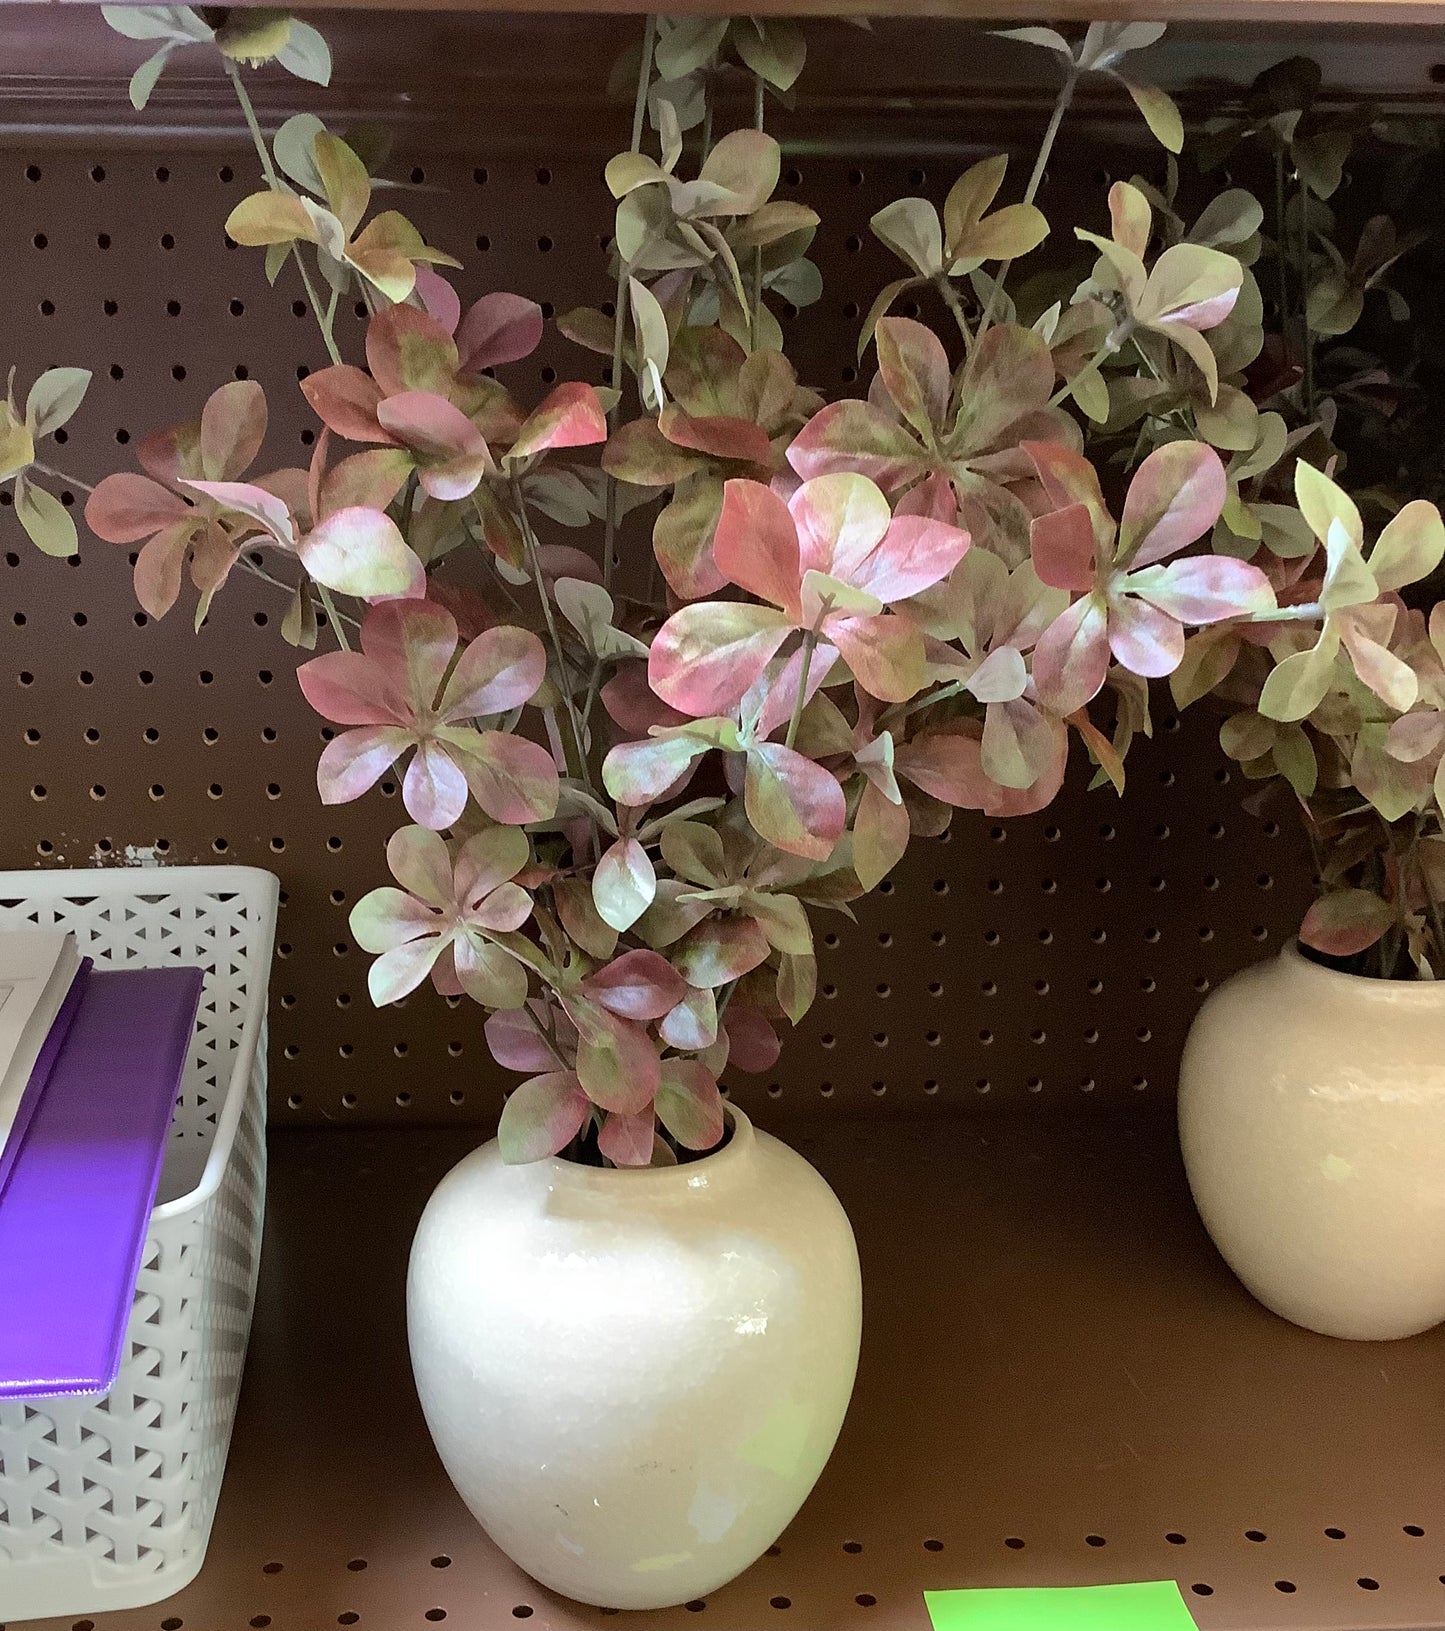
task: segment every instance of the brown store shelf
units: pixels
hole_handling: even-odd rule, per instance
[[[1095,1116],[1090,1121],[839,1125],[799,1143],[832,1181],[856,1223],[867,1288],[864,1354],[857,1393],[836,1454],[816,1492],[773,1555],[697,1609],[628,1617],[636,1631],[727,1627],[729,1631],[924,1631],[923,1587],[1083,1583],[1176,1576],[1203,1631],[1422,1631],[1445,1621],[1445,1330],[1393,1345],[1345,1344],[1298,1331],[1253,1304],[1213,1253],[1190,1208],[1168,1125]],[[261,1311],[211,1557],[198,1583],[165,1605],[99,1619],[95,1631],[321,1631],[343,1624],[369,1631],[499,1631],[523,1621],[540,1631],[598,1631],[615,1618],[567,1604],[531,1583],[490,1546],[447,1485],[420,1418],[403,1350],[402,1286],[409,1235],[429,1187],[476,1137],[463,1128],[416,1131],[294,1132],[276,1137]]]

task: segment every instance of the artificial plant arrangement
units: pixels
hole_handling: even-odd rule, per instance
[[[814,996],[813,919],[874,889],[916,837],[941,834],[958,807],[1006,817],[1042,810],[1061,787],[1072,738],[1121,792],[1130,740],[1150,728],[1149,680],[1171,676],[1180,705],[1214,690],[1246,708],[1225,724],[1225,747],[1253,773],[1286,777],[1322,835],[1327,895],[1305,927],[1312,945],[1358,950],[1368,927],[1438,969],[1440,802],[1432,780],[1445,747],[1445,625],[1404,610],[1398,592],[1439,563],[1445,534],[1431,505],[1406,505],[1366,555],[1359,512],[1325,472],[1340,465],[1313,351],[1383,279],[1383,226],[1343,261],[1319,215],[1345,134],[1280,110],[1277,88],[1214,142],[1267,139],[1279,163],[1274,220],[1244,188],[1228,186],[1190,223],[1175,210],[1182,125],[1170,98],[1128,71],[1163,25],[1096,24],[1075,44],[1042,27],[1007,34],[1054,57],[1063,83],[1022,197],[1004,204],[1005,156],[970,166],[943,200],[898,199],[871,222],[905,270],[873,303],[858,343],[878,364],[866,398],[824,403],[787,361],[780,315],[818,297],[813,210],[777,196],[781,153],[765,114],[803,69],[804,37],[788,20],[650,19],[635,63],[631,144],[605,168],[616,206],[610,306],[563,316],[565,334],[610,359],[607,387],[565,382],[538,404],[520,403],[493,375],[539,343],[541,308],[510,293],[489,293],[466,311],[443,271],[459,266],[394,208],[372,212],[383,154],[369,134],[346,140],[306,113],[263,135],[241,69],[269,61],[324,83],[330,60],[316,30],[280,13],[109,7],[111,26],[157,45],[131,85],[139,107],[174,49],[218,49],[250,128],[264,185],[229,216],[231,239],[264,251],[269,279],[297,278],[332,360],[300,385],[323,427],[309,469],[262,470],[266,399],[252,381],[222,385],[193,422],[139,444],[140,472],[106,476],[85,505],[92,532],[133,549],[139,603],[159,618],[193,586],[197,624],[235,569],[260,574],[289,595],[284,637],[313,656],[298,669],[305,696],[335,728],[317,771],[325,803],[358,799],[401,761],[408,824],[387,845],[392,877],[352,913],[379,1005],[431,983],[482,1005],[493,1057],[523,1079],[506,1100],[499,1140],[513,1162],[564,1152],[623,1166],[672,1161],[723,1137],[722,1069],[767,1070]],[[1055,265],[1037,256],[1050,228],[1035,200],[1077,84],[1095,73],[1123,80],[1168,157],[1164,183],[1116,182]],[[15,478],[17,515],[42,550],[70,554],[77,538],[35,447],[79,406],[85,375],[55,369],[0,418],[0,476]],[[334,333],[338,305],[359,299],[370,313],[363,359],[343,358]],[[651,531],[651,572],[619,559],[623,523]],[[1269,337],[1256,265],[1277,272],[1283,301]],[[715,125],[741,81],[753,122],[720,135]],[[904,297],[936,303],[938,325],[895,313]],[[485,593],[453,575],[463,558],[483,570]]]

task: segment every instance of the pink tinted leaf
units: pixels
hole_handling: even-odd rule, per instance
[[[959,733],[938,731],[899,745],[895,754],[895,772],[926,793],[947,805],[963,808],[982,808],[987,782],[980,765],[980,746],[977,737]]]
[[[792,716],[802,675],[802,647],[789,655],[770,687],[755,727],[756,737],[765,739],[788,722]],[[810,702],[827,679],[839,657],[837,648],[823,641],[815,645],[808,669],[805,702]]]
[[[1419,678],[1411,667],[1380,642],[1366,634],[1348,617],[1340,617],[1340,634],[1359,680],[1391,708],[1403,714],[1413,707],[1419,696]]]
[[[731,715],[786,638],[792,627],[786,614],[768,607],[732,602],[704,602],[682,608],[666,622],[653,639],[649,656],[649,681],[654,692],[668,704],[693,717]]]
[[[212,480],[227,481],[236,479],[249,465],[259,452],[267,426],[267,410],[264,392],[255,380],[236,380],[220,387],[209,398],[202,412],[200,444],[203,473]]]
[[[1300,939],[1307,945],[1326,954],[1343,957],[1356,954],[1375,944],[1396,919],[1396,912],[1380,897],[1364,889],[1347,889],[1323,897],[1311,906],[1301,926]]]
[[[457,979],[463,991],[481,1005],[493,1009],[513,1009],[522,1007],[527,1000],[528,984],[526,969],[499,946],[472,934],[463,933],[456,936],[452,947]]]
[[[689,986],[680,973],[658,951],[637,949],[619,955],[584,980],[581,988],[585,994],[610,1012],[623,1018],[644,1023],[662,1018],[685,997]]]
[[[1102,687],[1109,662],[1108,617],[1104,603],[1098,595],[1089,595],[1073,604],[1056,618],[1040,637],[1034,652],[1033,671],[1036,691],[1041,701],[1055,712],[1064,716],[1084,706]]]
[[[1182,626],[1170,616],[1141,600],[1130,596],[1119,596],[1110,599],[1107,626],[1109,648],[1117,661],[1130,672],[1149,678],[1166,676],[1178,667],[1184,655],[1185,638]]]
[[[656,1102],[657,1117],[678,1143],[691,1150],[711,1149],[721,1138],[724,1128],[723,1104],[715,1077],[698,1060],[673,1058],[664,1061]]]
[[[885,387],[902,416],[926,436],[943,425],[950,393],[950,369],[944,348],[931,329],[911,319],[890,317],[881,319],[875,331],[878,360]]]
[[[468,916],[468,921],[484,929],[499,933],[513,932],[520,929],[533,912],[533,899],[524,888],[513,882],[506,882],[498,886],[474,907]]]
[[[1034,466],[1046,496],[1054,509],[1062,509],[1075,504],[1083,504],[1096,521],[1096,530],[1108,525],[1107,511],[1095,468],[1083,455],[1057,442],[1031,441],[1021,444]]]
[[[523,424],[508,453],[509,459],[518,460],[551,449],[593,445],[606,440],[606,420],[595,388],[578,382],[567,382],[556,387]]]
[[[1095,535],[1092,517],[1086,504],[1076,503],[1035,518],[1029,531],[1033,565],[1040,581],[1052,587],[1086,594],[1093,586],[1095,574]]]
[[[418,987],[432,970],[447,943],[443,937],[431,936],[399,945],[382,954],[371,966],[368,972],[368,987],[373,1003],[379,1007],[398,1001]]]
[[[510,1164],[524,1164],[559,1154],[580,1131],[591,1109],[574,1071],[552,1071],[522,1082],[507,1098],[498,1126],[498,1145],[504,1161]]]
[[[310,660],[298,668],[297,675],[303,694],[318,714],[333,723],[345,725],[400,725],[407,717],[386,670],[373,658],[356,652],[333,652]]]
[[[473,372],[523,359],[536,349],[544,333],[543,313],[539,304],[518,295],[498,291],[483,297],[470,307],[456,334],[461,369]]]
[[[907,702],[921,690],[927,678],[925,649],[921,633],[901,616],[884,614],[858,617],[832,617],[825,620],[824,630],[861,686],[874,698],[888,702]]]
[[[526,835],[513,827],[485,829],[469,838],[458,853],[455,866],[455,902],[463,911],[468,911],[512,879],[526,866],[530,855],[530,845]],[[485,926],[498,929],[518,926],[489,922]]]
[[[801,577],[798,540],[789,507],[769,488],[753,481],[736,479],[725,482],[722,508],[713,539],[713,556],[719,570],[733,583],[761,599],[797,615]]]
[[[790,499],[788,506],[796,531],[801,571],[819,571],[851,585],[878,549],[887,532],[891,519],[886,500],[877,484],[853,471],[814,478],[801,486]]]
[[[656,875],[651,861],[642,845],[633,837],[618,839],[603,854],[597,865],[592,882],[592,895],[598,913],[608,926],[619,932],[629,929],[651,904],[656,894]]]
[[[1386,743],[1387,750],[1391,756],[1405,763],[1415,763],[1434,753],[1445,744],[1445,713],[1431,710],[1406,715],[1394,722],[1390,728]]]
[[[649,1107],[631,1116],[609,1112],[599,1135],[598,1142],[601,1153],[619,1167],[645,1167],[651,1164],[655,1140],[655,1125],[653,1110]]]
[[[480,634],[464,650],[437,706],[445,723],[504,713],[524,704],[535,695],[545,676],[546,654],[539,638],[530,631],[508,625],[499,625]]]
[[[370,892],[357,902],[350,915],[349,924],[353,938],[362,949],[373,954],[387,951],[427,935],[435,935],[445,927],[437,912],[404,890],[384,886]]]
[[[870,780],[862,792],[855,816],[853,834],[853,868],[866,892],[872,890],[902,858],[910,837],[910,820],[906,807],[892,801]]]
[[[780,1056],[781,1044],[776,1032],[767,1018],[758,1009],[734,999],[729,1005],[723,1023],[730,1042],[729,1062],[749,1074],[760,1074],[771,1070]]]
[[[848,581],[888,605],[922,592],[948,575],[970,548],[970,534],[952,524],[902,513],[892,520],[883,539],[866,558],[856,563],[848,573]]]
[[[319,486],[317,506],[319,516],[323,517],[341,509],[357,506],[383,511],[401,489],[414,466],[410,453],[405,449],[375,448],[343,459],[324,475]]]
[[[338,435],[353,441],[391,443],[394,439],[379,422],[377,410],[383,398],[381,387],[364,371],[351,365],[337,364],[309,375],[301,384],[301,389],[311,407],[326,426]]]
[[[620,662],[613,675],[601,688],[600,696],[609,716],[624,732],[633,737],[645,737],[653,726],[672,727],[683,724],[688,717],[662,703],[648,686],[646,661]]]
[[[1267,577],[1257,566],[1231,557],[1209,555],[1192,557],[1163,566],[1148,567],[1127,576],[1123,588],[1184,625],[1202,626],[1234,617],[1272,610],[1276,604],[1274,591]]]
[[[427,265],[417,265],[415,279],[415,291],[427,312],[448,334],[455,335],[461,315],[460,299],[453,286]]]
[[[441,745],[433,741],[422,741],[406,770],[402,786],[403,804],[413,819],[428,828],[439,830],[453,825],[465,809],[468,786],[466,778],[458,766]]]
[[[402,887],[430,906],[439,909],[452,907],[455,896],[453,866],[446,844],[437,834],[422,827],[413,826],[399,829],[387,842],[387,861],[393,876]]]
[[[954,525],[958,518],[958,503],[949,478],[940,472],[935,472],[911,488],[896,503],[895,516],[914,515]]]
[[[669,443],[713,457],[766,466],[771,463],[772,451],[766,431],[752,420],[723,416],[692,416],[675,404],[668,404],[659,415],[658,428]]]
[[[181,485],[209,496],[225,509],[255,522],[262,527],[279,543],[288,548],[294,546],[295,534],[289,509],[283,500],[255,484],[224,481],[183,480]]]
[[[85,518],[90,529],[103,540],[118,544],[134,543],[192,514],[191,510],[178,495],[145,476],[126,472],[106,476],[89,496],[85,508]]]
[[[425,455],[437,458],[451,458],[464,455],[481,456],[486,452],[485,440],[473,422],[457,407],[441,395],[423,391],[407,391],[384,398],[377,406],[379,422],[393,437]]]
[[[550,754],[538,744],[523,737],[492,731],[478,733],[446,730],[449,750],[460,759],[469,787],[484,811],[495,821],[513,825],[549,819],[555,814],[561,790],[557,770]],[[469,739],[464,749],[458,749],[457,738],[464,735]]]
[[[195,530],[193,521],[184,521],[162,529],[143,546],[138,555],[133,575],[134,590],[139,603],[148,614],[159,619],[174,605],[179,595],[185,558]]]
[[[523,1008],[497,1011],[486,1019],[484,1030],[489,1049],[494,1060],[505,1069],[520,1072],[548,1070],[556,1065],[556,1057]]]
[[[748,817],[758,835],[781,850],[819,861],[829,858],[845,826],[846,802],[841,786],[832,774],[794,750],[777,743],[764,743],[748,750],[744,800]]]
[[[651,803],[662,797],[697,758],[709,751],[711,744],[685,737],[647,739],[614,747],[606,757],[602,770],[604,784],[609,794],[620,803],[637,808]]]
[[[446,396],[452,387],[458,360],[457,346],[443,324],[425,311],[407,304],[395,304],[377,313],[369,324],[366,339],[366,354],[369,368],[383,396],[389,397],[406,392],[432,392]]]
[[[729,983],[766,961],[770,948],[762,927],[752,919],[745,917],[704,921],[689,931],[676,945],[671,960],[690,985],[710,989]]]
[[[349,802],[359,797],[375,784],[415,740],[410,733],[396,726],[380,725],[346,731],[325,746],[318,762],[317,783],[321,801],[328,805]]]
[[[660,1064],[655,1044],[641,1026],[612,1014],[596,1002],[577,994],[563,995],[563,1006],[578,1031],[577,1069],[584,1090],[591,1101],[605,1109],[626,1115],[639,1113],[652,1103],[660,1078]]]
[[[558,918],[568,936],[590,956],[602,960],[611,957],[616,948],[619,933],[607,925],[598,914],[593,897],[591,881],[580,877],[555,879],[553,886],[553,898]]]
[[[1118,553],[1120,560],[1138,568],[1166,558],[1208,532],[1218,519],[1228,493],[1223,466],[1215,450],[1200,442],[1175,441],[1157,449],[1141,463],[1129,486],[1119,530]]]
[[[823,407],[803,428],[788,448],[788,461],[804,481],[837,472],[854,472],[867,476],[888,494],[928,473],[930,463],[923,449],[908,430],[870,403],[850,399]]]
[[[685,997],[659,1022],[659,1035],[667,1045],[684,1052],[701,1051],[711,1047],[717,1041],[718,1021],[716,1000],[712,991],[688,987]]]
[[[367,598],[395,596],[417,597],[425,593],[425,569],[389,516],[377,510],[357,506],[341,509],[326,517],[297,544],[297,553],[313,579],[336,592]]]

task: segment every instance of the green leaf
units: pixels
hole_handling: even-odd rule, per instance
[[[1155,137],[1168,152],[1175,154],[1181,153],[1184,140],[1183,124],[1178,108],[1170,96],[1160,88],[1120,76],[1125,86]]]
[[[651,862],[641,844],[634,838],[622,838],[609,847],[597,864],[592,883],[593,900],[599,915],[609,927],[619,932],[628,930],[651,904],[656,894],[656,876]]]
[[[806,63],[806,42],[801,29],[791,19],[771,17],[767,19],[738,19],[733,23],[732,42],[743,62],[760,78],[779,91],[790,91]]]
[[[314,144],[317,137],[326,133],[326,127],[320,118],[310,113],[301,113],[288,118],[275,132],[272,143],[276,164],[295,183],[318,198],[325,196],[325,186],[316,162]]]
[[[666,316],[655,295],[634,276],[629,281],[630,304],[641,362],[638,372],[644,400],[653,411],[659,411],[665,402],[662,386],[662,376],[666,369],[670,350],[670,340]]]
[[[116,32],[134,40],[164,40],[176,45],[211,42],[214,32],[193,9],[183,6],[107,5],[101,7],[101,14],[107,25]]]
[[[1308,946],[1331,955],[1348,956],[1359,953],[1375,943],[1396,920],[1396,912],[1381,898],[1364,889],[1348,889],[1324,896],[1311,907],[1301,926],[1300,939]]]
[[[922,198],[904,198],[891,203],[871,218],[870,225],[875,235],[919,275],[930,278],[942,275],[944,270],[942,229],[937,212],[932,204]]]
[[[558,1071],[534,1077],[520,1084],[507,1098],[498,1126],[498,1144],[503,1160],[509,1164],[527,1164],[559,1153],[578,1134],[589,1113],[589,1104],[573,1071]]]
[[[45,554],[57,557],[70,557],[77,554],[77,531],[74,521],[60,500],[45,490],[22,478],[16,482],[15,509],[17,517],[32,541]]]
[[[1307,718],[1325,697],[1329,690],[1339,646],[1339,637],[1327,631],[1315,647],[1286,657],[1275,666],[1263,688],[1258,705],[1260,713],[1271,719],[1283,722],[1294,722]]]
[[[784,953],[781,958],[776,984],[776,992],[779,1003],[792,1024],[798,1024],[810,1008],[816,995],[817,979],[816,958],[812,955],[791,955]]]
[[[1435,506],[1423,500],[1415,500],[1402,508],[1392,519],[1380,535],[1369,558],[1369,569],[1380,589],[1386,591],[1396,590],[1427,577],[1438,567],[1445,554],[1445,527]]]
[[[71,367],[48,369],[36,379],[27,397],[25,414],[27,424],[35,438],[49,435],[67,423],[81,404],[92,377],[89,370]]]
[[[132,74],[129,84],[129,98],[134,109],[139,112],[145,108],[175,46],[167,43],[141,63]]]
[[[1295,493],[1298,505],[1320,543],[1328,542],[1331,526],[1337,522],[1342,526],[1350,542],[1359,548],[1363,541],[1363,526],[1358,509],[1354,503],[1333,480],[1301,459],[1296,462],[1294,478]]]
[[[728,31],[729,19],[725,17],[689,16],[665,20],[659,34],[655,55],[655,64],[660,77],[665,81],[682,80],[706,64],[715,54]]]
[[[997,195],[1005,176],[1008,159],[1007,154],[997,154],[973,164],[953,185],[945,201],[943,218],[946,242],[951,246],[980,221]]]
[[[317,29],[298,18],[292,18],[289,36],[286,42],[276,53],[276,60],[280,66],[299,79],[324,86],[329,85],[332,68],[331,53],[325,40]]]
[[[668,1131],[685,1148],[699,1150],[711,1149],[722,1137],[724,1126],[723,1104],[714,1075],[697,1059],[672,1058],[663,1062],[656,1102],[657,1115]]]

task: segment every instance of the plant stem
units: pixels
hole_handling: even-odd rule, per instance
[[[1300,316],[1302,343],[1304,408],[1306,419],[1313,421],[1315,414],[1315,397],[1313,343],[1308,314],[1309,280],[1309,250],[1308,193],[1302,182],[1297,185],[1296,199],[1298,208],[1297,249],[1299,260],[1297,269],[1300,297]]]
[[[1058,406],[1069,396],[1077,379],[1092,369],[1096,369],[1111,356],[1117,353],[1134,333],[1134,319],[1126,318],[1115,326],[1093,356],[1055,392],[1048,405],[1052,407]]]
[[[562,694],[574,741],[579,778],[592,793],[584,731],[572,695],[565,652],[540,563],[538,547],[520,485],[514,478],[510,484],[513,502],[522,531],[529,566],[539,598],[558,670],[558,684]],[[596,836],[594,820],[594,841]]]
[[[42,473],[65,483],[66,485],[88,493],[92,493],[96,490],[93,485],[65,473],[56,468],[47,465],[38,460],[32,460],[28,468]]]
[[[570,1071],[573,1067],[561,1053],[549,1031],[541,1023],[532,1009],[530,1003],[524,1003],[521,1011],[528,1019],[545,1045],[557,1061],[563,1070]]]
[[[1276,256],[1278,280],[1279,317],[1282,334],[1287,334],[1289,318],[1289,293],[1286,254],[1287,230],[1285,211],[1285,173],[1283,148],[1277,148],[1274,157],[1274,193],[1276,236]]]
[[[801,666],[798,690],[784,744],[790,750],[793,746],[798,732],[807,694],[807,685],[812,659],[819,638],[816,628],[810,628],[805,632],[801,652]]]
[[[968,323],[966,315],[951,282],[945,272],[937,281],[937,287],[954,318],[964,342],[966,356],[972,356],[974,344],[974,338]]]
[[[275,170],[252,103],[236,63],[227,59],[226,67],[260,162],[267,185],[272,191],[286,192]],[[307,298],[317,322],[331,362],[338,365],[342,359],[332,331],[337,292],[333,291],[330,313],[324,313],[312,280],[302,258],[298,245],[293,240],[291,253],[300,274]]]
[[[610,382],[617,397],[607,414],[609,434],[616,428],[620,408],[623,379],[623,354],[628,306],[628,280],[631,267],[619,252],[619,265],[615,292],[613,346]],[[647,19],[639,75],[635,94],[630,152],[640,152],[655,49],[657,30],[657,16],[649,15]],[[617,525],[617,481],[609,474],[607,482],[602,570],[604,587],[610,589],[614,568],[614,548]]]
[[[1072,100],[1079,76],[1076,68],[1071,64],[1059,92],[1041,143],[1023,200],[1027,204],[1034,203],[1063,120]],[[1001,263],[995,278],[993,290],[980,322],[978,332],[979,339],[990,327],[1012,263],[1010,259]]]
[[[750,350],[755,352],[759,349],[762,311],[763,289],[762,246],[757,244],[753,250],[751,271],[750,308]],[[754,75],[754,129],[761,132],[764,128],[764,102],[765,86],[761,75]]]
[[[335,605],[329,588],[316,582],[317,592],[340,647],[348,652],[351,648],[340,616]]]

